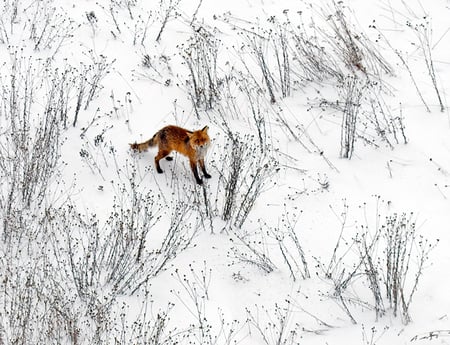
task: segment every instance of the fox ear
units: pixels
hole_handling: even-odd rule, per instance
[[[205,126],[201,131],[206,133],[208,131],[209,127],[207,126]]]

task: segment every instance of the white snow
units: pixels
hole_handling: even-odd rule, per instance
[[[9,242],[11,230],[3,224],[0,308],[0,344],[66,343],[71,344],[377,344],[449,344],[450,282],[447,271],[450,264],[450,118],[448,107],[450,56],[450,1],[436,0],[432,2],[374,1],[317,2],[262,0],[195,1],[91,0],[31,1],[4,1],[0,39],[1,82],[4,93],[0,118],[2,170],[1,217],[10,217],[8,191],[23,188],[11,185],[9,159],[15,155],[7,135],[13,131],[8,109],[14,51],[21,61],[32,60],[33,68],[24,67],[37,82],[30,112],[30,127],[39,126],[51,87],[51,75],[72,66],[67,75],[76,77],[88,65],[87,86],[94,84],[95,68],[107,67],[90,102],[80,108],[76,125],[72,126],[81,79],[69,79],[67,128],[62,129],[61,156],[42,202],[21,209],[16,218],[25,217],[29,228],[22,224]],[[342,90],[334,76],[308,82],[291,71],[291,95],[282,97],[273,45],[262,38],[288,19],[295,30],[303,19],[305,33],[316,36],[346,76],[354,74],[363,84],[368,78],[384,86],[377,94],[392,118],[402,118],[407,144],[397,126],[398,144],[389,132],[390,147],[360,115],[352,159],[341,158]],[[358,247],[365,233],[370,242],[389,216],[406,214],[417,227],[404,290],[408,298],[418,267],[416,254],[425,240],[433,247],[423,265],[409,309],[409,324],[388,305],[384,283],[386,245],[383,239],[371,251],[377,265],[385,313],[377,320],[374,308],[374,299],[362,267],[343,292],[353,323],[336,294],[332,280],[350,273],[361,258]],[[157,148],[141,153],[131,152],[128,144],[149,139],[157,130],[171,123],[194,131],[208,125],[212,142],[205,163],[212,178],[204,181],[204,187],[196,185],[186,158],[174,153],[174,161],[160,161],[165,174],[157,174],[153,161]],[[195,32],[212,34],[217,43],[216,86],[220,91],[211,110],[193,104],[189,66],[183,58]],[[366,36],[379,54],[392,66],[393,74],[370,69],[368,55],[363,53],[362,64],[369,74],[345,65],[327,43],[333,34],[325,16],[342,7],[349,26],[363,43]],[[237,207],[242,203],[256,173],[266,174],[254,204],[241,227],[222,219],[232,148],[225,129],[229,128],[248,150],[238,190]],[[170,228],[183,240],[173,255],[165,253],[154,260],[169,259],[163,269],[147,279],[137,265],[152,265],[141,261],[127,268],[107,266],[113,256],[134,253],[130,238],[147,229],[145,251],[156,257]],[[275,103],[271,104],[268,90],[250,46],[249,37],[259,41],[275,82]],[[444,107],[441,111],[417,34],[427,27],[436,76]],[[46,33],[62,35],[69,20],[72,30],[61,42],[49,35],[49,46],[40,46],[30,37],[36,15],[41,26],[50,19]],[[137,271],[143,276],[118,295],[108,274]],[[255,260],[240,238],[273,262],[272,272],[238,258],[240,252]],[[79,295],[70,256],[81,271],[94,274],[85,296]],[[310,277],[301,277],[302,260],[289,231],[294,231],[308,263]],[[298,266],[294,280],[280,248],[281,244]],[[333,279],[325,275],[342,230],[342,237],[337,250]],[[169,4],[175,6],[159,40],[155,42]],[[405,59],[430,113],[422,101],[407,69],[393,49]],[[96,244],[107,247],[106,235],[111,233],[111,252],[94,251]],[[32,315],[28,321],[16,322],[13,315]],[[44,231],[28,212],[49,225]],[[258,129],[265,129],[262,155]],[[362,98],[363,107],[370,116],[369,98]],[[291,68],[300,71],[290,50]],[[19,10],[15,19],[11,19],[16,2]],[[186,248],[182,248],[187,237],[194,236]],[[152,67],[142,65],[145,54]],[[251,106],[258,108],[256,121]]]

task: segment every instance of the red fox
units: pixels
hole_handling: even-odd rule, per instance
[[[197,168],[197,164],[199,164],[205,178],[211,178],[211,176],[207,173],[204,160],[210,141],[207,131],[209,126],[205,126],[203,129],[195,131],[190,131],[180,127],[169,125],[160,130],[150,139],[142,143],[136,143],[130,144],[131,149],[141,152],[146,151],[148,147],[152,147],[158,145],[158,153],[155,157],[155,164],[158,173],[163,173],[159,163],[162,158],[166,157],[167,160],[172,160],[172,157],[167,157],[172,151],[176,151],[188,157],[189,159],[191,168],[197,183],[202,184],[203,182],[199,175]]]

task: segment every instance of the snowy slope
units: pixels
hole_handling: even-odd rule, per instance
[[[311,4],[303,1],[177,1],[173,0],[29,1],[4,1],[0,35],[1,80],[3,93],[0,121],[2,252],[0,307],[0,343],[7,344],[400,344],[416,343],[446,344],[450,341],[449,314],[450,216],[450,117],[447,105],[450,30],[448,1],[407,4],[401,1],[323,1]],[[164,174],[157,174],[153,163],[156,147],[142,153],[131,152],[128,144],[149,139],[157,130],[170,123],[192,130],[208,126],[212,142],[206,164],[212,178],[197,186],[184,156],[174,154],[174,161],[161,161]],[[347,159],[342,137],[355,139]]]

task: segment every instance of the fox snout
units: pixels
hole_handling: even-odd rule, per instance
[[[208,149],[208,143],[203,143],[205,144],[197,145],[195,148],[195,150],[197,157],[203,158],[206,154]]]

